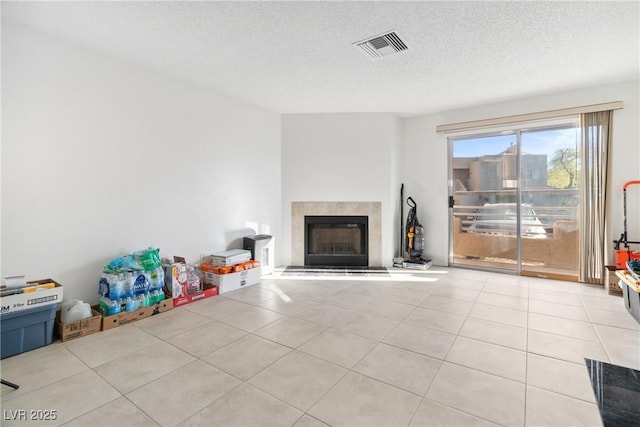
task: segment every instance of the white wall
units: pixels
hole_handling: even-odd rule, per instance
[[[396,251],[397,227],[396,207],[398,203],[398,150],[402,139],[400,121],[394,114],[379,113],[375,114],[299,114],[282,116],[282,253],[284,265],[291,261],[291,202],[345,202],[353,201],[382,202],[382,265],[390,265]]]
[[[102,268],[111,258],[149,246],[160,247],[162,255],[182,255],[195,262],[203,249],[224,250],[244,233],[245,224],[257,224],[258,232],[280,233],[280,116],[219,95],[53,39],[9,22],[2,22],[2,275],[25,274],[31,279],[52,277],[65,285],[65,296],[96,302],[97,282]]]
[[[436,125],[572,107],[619,100],[624,101],[624,109],[615,111],[613,121],[612,166],[610,200],[608,208],[610,233],[608,240],[616,239],[622,231],[622,184],[628,180],[640,179],[638,167],[640,159],[640,136],[638,120],[640,116],[639,99],[640,85],[635,81],[557,93],[489,105],[480,106],[405,119],[404,124],[405,137],[404,178],[408,186],[417,189],[413,193],[425,216],[422,222],[425,227],[427,246],[425,251],[437,264],[446,265],[448,261],[448,234],[449,230],[447,200],[448,193],[447,136],[435,132]],[[628,189],[628,224],[629,240],[640,240],[640,188],[635,186]],[[613,253],[613,243],[609,253]]]

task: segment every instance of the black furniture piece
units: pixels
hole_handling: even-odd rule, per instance
[[[5,385],[11,387],[15,389],[18,389],[19,387],[19,385],[12,383],[11,382],[0,379],[0,383],[3,385]]]
[[[586,364],[604,427],[617,427],[640,426],[640,371],[630,368],[585,358]]]

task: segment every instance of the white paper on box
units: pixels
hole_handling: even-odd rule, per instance
[[[16,276],[5,276],[4,279],[4,283],[7,289],[13,289],[22,288],[27,286],[26,277],[25,275],[20,275]]]
[[[230,250],[216,253],[203,257],[203,261],[210,263],[215,266],[229,266],[241,263],[247,261],[251,260],[251,252],[247,250],[241,249],[233,249],[235,250]]]
[[[46,289],[40,289],[33,292],[13,294],[8,296],[0,297],[0,312],[3,314],[12,313],[23,310],[39,307],[50,304],[56,304],[61,302],[63,298],[63,287],[58,283],[56,283],[54,288]]]
[[[243,287],[250,286],[260,283],[261,267],[256,267],[251,269],[241,271],[233,273],[223,274],[222,275],[211,272],[205,272],[205,283],[217,286],[218,288],[219,294],[239,289]]]

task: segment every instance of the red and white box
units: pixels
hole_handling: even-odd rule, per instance
[[[256,267],[232,273],[222,274],[217,274],[211,271],[203,271],[205,286],[209,285],[217,287],[220,294],[221,294],[260,283],[261,269],[258,265]]]
[[[174,263],[164,265],[165,275],[165,288],[166,292],[173,301],[173,307],[177,307],[186,304],[205,298],[217,295],[219,290],[214,286],[210,285],[203,285],[202,281],[201,273],[185,262],[184,258],[178,257],[174,257]]]
[[[163,266],[165,274],[165,288],[170,297],[175,298],[183,296],[192,295],[203,290],[202,281],[200,275],[196,272],[194,268],[188,265],[182,257],[174,257],[174,262]]]
[[[213,286],[205,289],[199,292],[192,294],[173,298],[173,306],[176,307],[206,298],[218,295],[218,288]]]

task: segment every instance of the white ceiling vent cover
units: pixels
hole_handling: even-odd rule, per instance
[[[366,56],[373,60],[378,60],[391,55],[407,50],[409,48],[406,44],[395,31],[391,31],[354,43],[357,48],[361,49]]]

